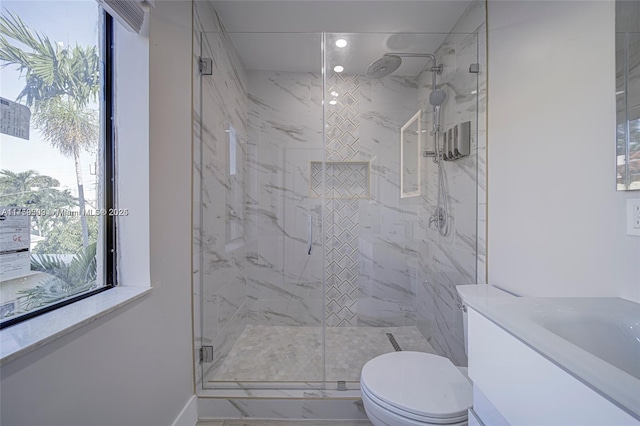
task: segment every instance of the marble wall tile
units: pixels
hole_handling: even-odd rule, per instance
[[[401,303],[394,300],[387,300],[372,296],[361,296],[358,300],[358,308],[357,325],[367,327],[391,327],[407,325],[413,324],[406,324],[405,312]]]
[[[309,323],[309,312],[303,309],[298,312],[305,318],[295,318],[289,314],[279,317],[274,314],[273,306],[301,306],[305,292],[317,296],[322,276],[316,255],[306,260],[307,216],[313,214],[314,233],[320,236],[321,200],[309,200],[310,161],[322,161],[325,154],[322,145],[322,124],[316,121],[321,115],[321,76],[312,74],[250,71],[248,75],[249,99],[249,150],[256,160],[254,174],[259,183],[249,197],[254,204],[248,207],[248,222],[257,229],[255,247],[250,252],[249,297],[256,302],[250,310],[251,320],[284,323]],[[333,317],[332,325],[348,325],[355,321],[359,294],[359,239],[362,233],[379,232],[383,235],[413,235],[415,226],[407,224],[416,221],[416,202],[398,202],[399,129],[415,112],[417,105],[416,79],[401,77],[391,77],[384,81],[364,78],[360,76],[332,75],[329,79],[329,90],[340,93],[337,106],[327,109],[328,139],[326,153],[327,159],[375,161],[371,187],[378,191],[368,200],[327,200],[325,207],[325,223],[324,236],[327,242],[325,258],[327,317]],[[380,300],[390,300],[401,295],[404,299],[392,325],[403,325],[414,317],[415,301],[408,301],[415,292],[415,278],[411,278],[405,257],[400,255],[378,268],[378,280],[373,280],[370,288]],[[306,262],[309,270],[304,273],[308,286],[291,283]],[[385,295],[385,286],[399,281],[401,290]],[[408,250],[405,243],[395,248],[415,255],[415,248]],[[359,136],[360,128],[365,129],[366,142]],[[376,256],[386,256],[379,249]],[[317,243],[313,251],[323,248]],[[371,323],[371,316],[367,314],[367,323]],[[361,80],[366,89],[360,90]],[[362,221],[368,229],[363,230]],[[254,167],[250,160],[249,169]]]
[[[256,306],[255,322],[259,324],[263,324],[287,326],[320,326],[322,323],[322,317],[324,310],[324,300],[321,298],[312,299],[308,298],[302,298],[298,299],[292,298],[288,300],[260,300]]]
[[[323,257],[321,232],[322,228],[322,201],[310,197],[311,161],[322,161],[324,154],[322,142],[322,82],[320,74],[260,71],[248,71],[248,95],[249,105],[248,118],[250,157],[248,168],[253,181],[249,186],[251,204],[246,211],[253,238],[248,258],[248,296],[250,300],[249,317],[252,324],[269,325],[319,325],[322,321],[322,271]],[[310,215],[314,239],[311,256],[308,253],[308,225]]]
[[[305,399],[302,405],[302,419],[337,419],[344,420],[340,423],[347,426],[349,422],[343,419],[365,420],[368,419],[364,409],[363,403],[361,399],[352,400],[346,399],[338,400],[316,399]],[[305,394],[310,396],[314,394],[312,391]]]
[[[357,325],[380,326],[415,325],[415,274],[410,271],[411,259],[417,254],[409,241],[416,238],[417,202],[411,199],[400,199],[400,173],[400,128],[417,110],[417,80],[413,77],[391,75],[378,80],[360,76],[359,128],[360,135],[357,159],[371,161],[371,199],[359,201],[359,270],[358,283],[359,293]]]
[[[275,403],[270,399],[236,399],[202,398],[198,404],[198,415],[200,419],[233,418],[268,418],[272,419],[285,418],[290,418],[294,419],[302,417],[302,400],[298,399],[282,399]]]
[[[477,1],[471,5],[436,52],[437,61],[445,66],[442,75],[438,76],[437,83],[447,94],[447,98],[441,109],[441,127],[445,130],[458,123],[471,120],[472,130],[471,155],[455,161],[442,163],[448,191],[450,234],[443,238],[435,228],[428,228],[428,219],[437,206],[438,188],[438,167],[430,158],[422,159],[423,174],[420,212],[417,226],[419,230],[419,267],[416,280],[418,305],[416,314],[418,328],[440,354],[447,356],[458,365],[466,365],[462,328],[462,315],[458,307],[460,301],[455,289],[457,285],[481,282],[484,275],[484,216],[479,213],[485,201],[484,184],[486,140],[486,115],[485,56],[478,53],[485,46],[484,21],[484,3]],[[418,78],[419,104],[427,112],[423,117],[423,124],[427,129],[431,129],[434,117],[428,102],[428,97],[431,90],[431,73],[426,69]],[[473,63],[480,63],[481,74],[469,74],[469,66]],[[430,136],[423,149],[433,150],[434,140]]]
[[[247,287],[246,283],[247,231],[245,199],[248,174],[247,159],[250,155],[247,145],[247,113],[246,76],[239,56],[225,33],[215,11],[209,2],[195,1],[194,6],[194,66],[198,57],[213,58],[214,72],[212,76],[194,75],[193,97],[194,101],[194,206],[193,210],[194,238],[194,323],[196,327],[196,347],[194,353],[198,354],[200,345],[213,345],[215,362],[202,365],[195,359],[199,383],[206,383],[209,377],[222,362],[247,322]],[[230,143],[228,129],[234,128],[237,134],[235,172],[232,172],[229,156]]]
[[[247,221],[250,240],[247,259],[249,318],[256,324],[307,324],[316,320],[315,302],[321,294],[323,271],[326,278],[327,323],[331,325],[357,325],[357,300],[363,294],[398,306],[394,321],[382,320],[380,324],[404,325],[415,320],[415,297],[416,275],[405,257],[416,257],[417,245],[401,240],[407,236],[416,240],[418,203],[414,200],[399,200],[399,128],[416,112],[418,95],[416,78],[391,76],[381,80],[355,76],[332,74],[328,80],[328,92],[338,91],[337,105],[327,107],[327,145],[322,146],[322,80],[319,74],[257,71],[248,71],[248,109],[248,190]],[[371,198],[367,199],[328,199],[323,207],[321,198],[310,198],[311,161],[321,161],[325,157],[329,160],[359,160],[372,163],[370,181]],[[362,270],[359,240],[366,233],[377,238],[376,256],[387,257],[386,261],[373,269],[377,277],[359,276]],[[316,238],[311,258],[307,254],[308,214],[312,214],[313,232]],[[375,312],[370,309],[362,314],[366,324],[375,323]],[[337,186],[349,184],[349,180],[342,175],[331,182]],[[324,261],[320,236],[322,231],[326,243]],[[401,250],[396,257],[384,251]],[[392,236],[399,241],[391,243],[387,236]],[[277,313],[276,307],[288,311]],[[324,208],[324,231],[322,220]]]
[[[302,397],[285,399],[253,398],[222,399],[216,398],[200,398],[198,402],[200,419],[240,418],[298,419],[338,419],[367,420],[361,398],[328,398],[323,395],[323,391],[311,391],[303,393]],[[346,420],[340,424],[347,426],[353,423]]]

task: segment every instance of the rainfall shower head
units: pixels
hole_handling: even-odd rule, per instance
[[[366,76],[374,78],[381,78],[388,75],[392,73],[399,68],[402,62],[401,57],[396,55],[390,54],[385,54],[383,57],[370,64],[366,72]]]
[[[432,72],[435,80],[435,74],[441,74],[443,69],[442,64],[436,66],[436,59],[433,54],[421,53],[387,53],[381,58],[370,64],[366,72],[366,76],[374,78],[381,78],[390,74],[399,68],[402,62],[402,57],[419,58],[429,58],[433,61],[434,65],[430,70]]]
[[[434,89],[429,96],[429,101],[432,106],[437,107],[441,106],[444,102],[446,99],[446,93],[444,90],[440,89]]]

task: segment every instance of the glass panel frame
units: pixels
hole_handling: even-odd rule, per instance
[[[322,199],[309,198],[312,178],[324,183],[324,165],[316,177],[311,176],[311,162],[324,159],[321,106],[322,74],[322,33],[244,33],[206,31],[200,33],[200,57],[213,59],[213,76],[200,76],[195,89],[200,91],[196,113],[203,121],[198,141],[201,197],[202,239],[199,256],[200,322],[203,343],[214,347],[214,361],[202,363],[202,383],[205,390],[223,391],[227,389],[324,389],[324,323],[320,312],[324,312],[324,271],[319,265],[324,256]],[[251,63],[243,62],[244,71],[233,70],[238,49],[260,49],[260,44],[278,42],[302,43],[313,40],[312,54],[306,49],[307,59],[318,62],[316,71],[300,72],[307,80],[289,77],[286,71],[251,69]],[[247,293],[236,312],[229,315],[230,300],[226,295],[241,288]],[[237,135],[236,154],[238,161],[235,176],[230,171],[230,139],[232,127]],[[216,221],[225,217],[233,220],[223,220],[225,245],[220,247]],[[242,221],[242,238],[233,238],[230,222]],[[297,350],[306,364],[297,366],[290,354]],[[233,285],[230,275],[236,265],[240,273]],[[226,212],[211,213],[219,210],[214,203],[220,203]],[[229,330],[233,321],[237,322],[237,331]],[[216,273],[211,271],[215,262],[220,268]],[[288,326],[293,332],[283,334]],[[260,359],[271,363],[262,366]],[[244,90],[248,99],[241,99]],[[242,181],[242,190],[236,183]]]
[[[346,389],[359,389],[359,369],[372,357],[395,350],[385,333],[391,332],[403,350],[435,351],[423,345],[429,336],[439,342],[453,336],[429,335],[429,330],[446,330],[457,334],[462,323],[461,312],[455,312],[445,318],[429,318],[423,307],[430,303],[445,311],[455,303],[455,285],[475,283],[478,269],[478,201],[480,174],[479,127],[479,79],[472,66],[479,63],[479,33],[453,32],[445,34],[429,33],[325,33],[325,128],[327,148],[327,163],[365,162],[370,164],[370,195],[354,204],[354,220],[359,222],[352,233],[330,221],[339,212],[352,209],[343,200],[326,200],[327,240],[338,239],[335,247],[355,247],[356,281],[351,281],[327,270],[326,289],[355,287],[356,303],[340,305],[340,310],[353,309],[353,317],[336,320],[327,309],[326,337],[327,389],[335,389],[335,378],[347,377]],[[454,224],[449,235],[442,237],[428,223],[437,199],[437,167],[432,157],[424,158],[421,151],[433,152],[433,134],[429,133],[435,113],[429,101],[432,79],[430,54],[435,54],[444,72],[437,74],[436,87],[447,91],[447,101],[441,106],[443,132],[463,122],[471,121],[471,151],[469,156],[445,163],[445,184],[449,186],[451,207],[449,214]],[[402,197],[401,129],[420,110],[420,141],[416,150],[421,172],[419,193],[412,197]],[[384,57],[398,52],[403,57],[400,67],[382,77],[368,76],[367,69]],[[332,355],[332,349],[341,340],[340,333],[356,333],[340,350],[351,355],[351,370],[357,373],[349,377],[340,366],[340,354]],[[341,193],[341,182],[350,186],[353,180],[344,169],[340,175],[349,177],[340,181],[327,176],[327,194]],[[328,243],[326,264],[336,263],[334,244]],[[459,352],[443,354],[454,360],[465,353],[461,346]],[[435,298],[433,286],[445,290],[442,298]],[[350,220],[343,214],[335,222]],[[328,294],[327,305],[336,300]],[[337,296],[344,297],[350,289]]]
[[[419,196],[401,198],[399,194],[400,166],[395,169],[390,169],[385,165],[382,156],[387,155],[387,151],[373,152],[366,151],[367,157],[344,158],[332,156],[338,147],[331,145],[336,138],[331,132],[332,114],[332,109],[348,105],[353,107],[364,98],[366,102],[373,102],[390,111],[394,118],[391,122],[374,111],[363,112],[353,108],[354,120],[372,120],[390,132],[392,136],[378,139],[386,143],[385,147],[394,152],[394,156],[400,163],[400,128],[418,109],[422,111],[418,120],[420,128],[420,143],[416,146],[421,169],[432,162],[432,158],[426,159],[420,155],[421,150],[429,150],[427,146],[428,142],[422,135],[432,119],[433,113],[426,105],[419,105],[417,93],[415,97],[415,105],[410,108],[399,107],[392,103],[385,107],[384,100],[377,98],[378,94],[367,88],[368,92],[358,99],[354,96],[341,98],[345,93],[332,94],[334,84],[330,81],[332,65],[330,55],[327,51],[328,44],[334,42],[336,37],[346,34],[321,33],[320,51],[321,55],[321,85],[322,95],[310,100],[321,106],[322,122],[320,131],[322,142],[320,158],[314,154],[307,157],[294,149],[295,143],[304,143],[304,138],[300,137],[299,128],[290,122],[287,126],[273,126],[278,120],[268,120],[253,113],[254,127],[247,132],[248,138],[247,156],[249,163],[258,166],[249,173],[255,173],[248,181],[249,194],[247,198],[247,208],[258,209],[260,200],[251,194],[256,191],[255,184],[270,184],[272,193],[276,193],[282,189],[290,186],[295,174],[300,174],[300,169],[306,170],[307,164],[310,169],[317,170],[316,185],[312,184],[314,177],[311,172],[304,172],[300,175],[309,180],[308,193],[303,194],[298,190],[288,192],[284,197],[315,198],[318,202],[313,209],[300,210],[299,207],[285,208],[282,218],[288,215],[285,222],[294,224],[292,233],[284,233],[298,246],[307,248],[308,238],[308,212],[312,210],[321,214],[312,218],[314,240],[322,243],[313,246],[313,251],[320,252],[322,257],[322,264],[319,269],[322,280],[321,286],[308,287],[308,291],[321,291],[321,298],[322,311],[317,322],[321,324],[321,351],[322,377],[318,380],[302,380],[298,382],[273,380],[264,380],[256,375],[225,381],[214,381],[208,375],[212,365],[204,362],[202,372],[203,389],[222,391],[226,389],[316,389],[336,390],[337,381],[345,379],[347,389],[359,389],[359,369],[351,365],[347,367],[356,372],[358,377],[346,377],[340,366],[338,349],[345,349],[344,354],[348,353],[350,345],[358,345],[359,339],[365,338],[366,334],[354,335],[353,339],[344,341],[342,348],[338,340],[333,341],[332,345],[328,345],[327,339],[334,338],[328,335],[339,329],[340,321],[346,319],[354,320],[343,329],[349,332],[349,327],[358,332],[371,325],[376,326],[378,332],[388,325],[416,323],[416,301],[418,286],[427,278],[418,268],[423,260],[417,257],[422,248],[416,234],[420,228],[426,229],[425,211],[419,205],[422,199],[432,200],[435,195],[434,183],[422,174],[420,181],[421,187]],[[373,288],[378,284],[372,284],[369,288],[361,287],[357,277],[360,272],[377,273],[382,277],[386,271],[376,271],[373,254],[379,259],[385,246],[398,246],[398,241],[402,247],[401,252],[397,257],[395,252],[381,258],[385,261],[394,258],[405,266],[401,268],[391,268],[387,270],[398,274],[407,281],[407,291],[399,291],[394,299],[380,297],[374,293],[386,285],[380,284],[377,290]],[[470,197],[467,204],[473,206],[474,214],[463,213],[461,206],[457,219],[459,224],[463,224],[465,233],[475,233],[475,241],[465,241],[464,246],[469,245],[474,252],[472,256],[468,253],[464,253],[464,261],[468,263],[473,257],[473,264],[469,270],[458,271],[460,276],[464,278],[464,284],[472,283],[475,279],[477,265],[476,260],[478,247],[477,222],[479,168],[477,164],[473,167],[461,168],[455,172],[456,179],[461,180],[469,177],[474,178],[476,187],[463,189]],[[450,103],[455,98],[466,106],[476,107],[472,130],[473,143],[471,155],[465,160],[461,160],[455,164],[460,164],[478,156],[478,137],[479,127],[478,118],[479,110],[478,99],[479,83],[477,74],[463,74],[469,76],[462,82],[451,76],[449,84],[457,84],[465,93],[449,95]],[[331,229],[335,228],[338,211],[335,207],[340,203],[345,204],[338,206],[342,213],[349,211],[355,212],[353,217],[341,216],[345,220],[351,220],[357,222],[352,232],[360,232],[359,229],[377,229],[383,238],[364,238],[356,244],[352,244],[349,253],[343,252],[348,249],[331,233]],[[271,243],[267,243],[262,248],[264,253],[269,252],[277,261],[299,266],[302,270],[300,274],[292,269],[277,278],[278,286],[286,276],[295,283],[305,272],[302,264],[306,259],[307,254],[298,248],[288,252]],[[346,290],[340,283],[336,286],[329,282],[329,276],[333,274],[340,262],[339,258],[327,260],[331,252],[348,257],[350,253],[370,249],[372,255],[370,259],[363,257],[349,264],[344,270],[356,274],[356,281],[350,283],[351,288]],[[215,336],[207,330],[213,328],[206,318],[206,299],[214,300],[217,296],[202,283],[205,278],[208,261],[200,258],[200,274],[201,311],[200,318],[203,335],[202,341],[207,345],[212,344],[216,347]],[[468,63],[478,63],[478,33],[454,33],[454,41],[467,48],[464,59],[467,68],[463,69],[462,65],[458,65],[460,75],[467,72]],[[367,185],[353,185],[354,180],[349,180],[351,187],[341,187],[339,191],[334,191],[329,187],[328,180],[335,180],[340,173],[362,173],[364,169],[366,174],[362,181]],[[255,80],[249,84],[254,91],[252,100],[266,111],[277,110],[277,112],[288,116],[292,121],[299,110],[285,110],[273,103],[263,102],[263,98],[255,95]],[[408,40],[403,34],[391,33],[357,33],[356,35],[364,38],[371,37],[385,38],[393,41],[393,45]],[[293,142],[293,146],[286,148],[276,145],[261,152],[258,147],[268,146],[275,132]],[[280,84],[280,80],[285,72],[274,71],[272,82],[282,96],[292,96],[286,85]],[[397,76],[391,76],[389,81],[393,80],[393,84],[399,88],[416,91],[417,84]],[[258,175],[258,169],[267,170],[271,161],[281,166],[271,168],[275,175],[282,174],[281,179],[271,185],[266,174]],[[252,267],[260,267],[264,261],[259,252],[248,248],[246,258]],[[349,312],[349,305],[333,303],[341,299],[345,301],[349,294],[356,300],[362,295],[364,300],[362,304]],[[390,185],[393,189],[394,204],[375,198]],[[264,277],[264,283],[249,283],[248,285],[258,284],[255,288],[264,289],[270,282],[269,268],[263,268],[261,277]],[[227,37],[239,39],[245,38],[245,42],[252,37],[261,37],[259,33],[228,33]],[[352,187],[359,188],[367,186],[367,196],[346,196]],[[286,317],[287,313],[286,307],[291,307],[298,299],[292,297],[292,303],[284,302],[285,309],[271,311],[271,315]],[[389,209],[398,212],[398,219],[381,221],[381,214]],[[280,228],[278,232],[283,232],[287,227],[280,224],[278,215],[267,216],[272,224],[277,224]],[[206,241],[212,241],[204,232],[201,252],[212,251],[212,246],[207,245]],[[390,306],[403,307],[395,310],[394,314],[400,314],[399,318],[384,318],[384,314],[390,311]],[[196,115],[203,117],[217,116],[214,112],[203,110],[202,105]],[[440,43],[450,34],[433,34],[425,33],[417,36],[434,37],[440,38]],[[391,99],[402,99],[403,94],[394,93],[392,89],[388,94]],[[251,230],[247,230],[247,240],[250,244],[254,237]],[[387,339],[381,343],[390,345],[385,351],[395,350]],[[456,123],[442,123],[445,130]],[[315,87],[312,85],[299,82],[299,87]],[[207,164],[205,160],[200,166],[200,170],[206,170]],[[202,131],[203,137],[209,137],[204,132],[211,132],[211,127]],[[208,197],[212,201],[225,199],[221,197]],[[232,97],[219,97],[231,103]],[[465,278],[467,273],[474,276],[473,280]],[[327,175],[330,163],[332,169],[331,176]],[[349,132],[349,128],[343,127],[340,132]],[[424,66],[428,63],[427,59],[421,57]],[[328,193],[339,194],[333,197],[327,197]],[[459,244],[450,248],[460,250]],[[375,353],[369,353],[366,357],[374,357]],[[275,285],[265,291],[274,291]],[[202,84],[203,76],[200,80],[201,87],[210,83]],[[332,292],[336,292],[333,298],[328,295]],[[373,315],[367,318],[366,311]],[[287,34],[275,33],[282,37]],[[208,56],[201,51],[200,56]],[[347,88],[351,82],[345,81]],[[388,176],[380,176],[383,171]],[[214,64],[214,76],[217,71]],[[205,152],[211,148],[205,146]],[[218,62],[214,56],[213,63]],[[461,321],[451,327],[460,325]],[[365,327],[360,330],[355,327]],[[402,349],[412,349],[406,346]],[[439,79],[438,85],[443,84]],[[200,95],[201,100],[206,96]],[[394,185],[395,179],[399,183]],[[199,147],[202,149],[202,140]],[[320,161],[321,167],[317,167]]]

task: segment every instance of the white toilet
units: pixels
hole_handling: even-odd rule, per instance
[[[366,363],[362,370],[360,383],[363,403],[367,415],[374,426],[443,425],[460,426],[467,425],[468,408],[472,405],[472,385],[463,373],[449,359],[437,355],[418,352],[398,351],[379,356]],[[489,285],[467,285],[456,287],[464,303],[468,297],[513,297],[507,293]],[[464,326],[465,352],[467,348],[467,316],[465,308],[463,312]]]

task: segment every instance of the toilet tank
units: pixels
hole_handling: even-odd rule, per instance
[[[455,287],[462,301],[461,309],[463,313],[464,340],[465,354],[468,354],[468,317],[466,303],[467,298],[503,297],[517,297],[509,293],[496,287],[486,284],[472,284],[470,285],[460,285]]]

